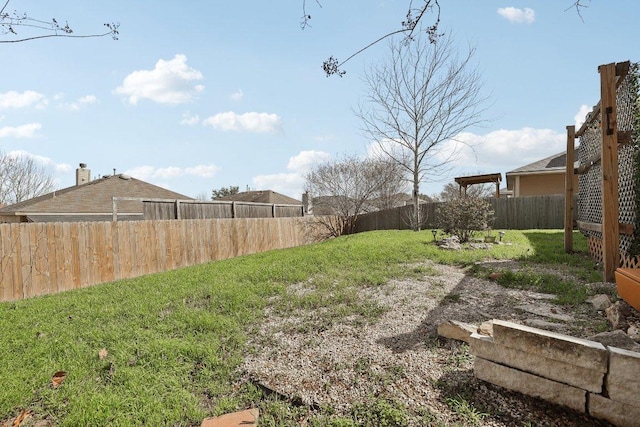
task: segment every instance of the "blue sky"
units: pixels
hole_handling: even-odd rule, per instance
[[[365,68],[385,58],[387,44],[377,45],[346,64],[347,76],[326,78],[320,67],[329,54],[343,59],[378,37],[397,28],[405,15],[409,0],[319,1],[306,0],[311,27],[301,30],[302,0],[278,1],[91,1],[69,0],[60,2],[12,0],[7,8],[42,19],[66,20],[78,35],[103,31],[103,22],[120,22],[120,39],[50,39],[0,45],[3,59],[0,69],[0,149],[5,153],[21,153],[33,156],[51,172],[61,189],[74,184],[77,164],[87,163],[93,178],[121,172],[193,197],[211,193],[211,189],[237,185],[242,190],[274,190],[299,199],[304,188],[304,175],[315,163],[352,154],[365,156],[374,141],[366,140],[354,111],[364,96],[362,78]],[[599,100],[598,64],[638,59],[640,3],[636,0],[586,0],[582,21],[571,7],[572,0],[536,1],[442,0],[441,28],[450,33],[463,51],[469,44],[478,49],[475,58],[490,102],[484,127],[468,129],[462,137],[475,146],[475,153],[464,151],[449,174],[431,177],[420,186],[423,193],[434,194],[457,175],[505,172],[566,149],[566,126],[577,123]]]

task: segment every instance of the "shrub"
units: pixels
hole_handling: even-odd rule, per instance
[[[494,213],[488,200],[474,197],[458,197],[443,203],[437,208],[437,215],[438,227],[442,229],[447,233],[455,235],[459,238],[461,243],[469,240],[475,232],[489,229],[493,222],[494,218]]]

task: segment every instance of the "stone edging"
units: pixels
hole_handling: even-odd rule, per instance
[[[565,406],[622,427],[637,426],[640,419],[640,353],[606,346],[600,343],[499,320],[493,320],[492,335],[484,335],[472,330],[469,325],[453,322],[439,326],[440,335],[463,340],[469,343],[471,354],[475,355],[474,372],[477,378],[499,386]],[[452,337],[450,331],[457,326],[460,333]]]

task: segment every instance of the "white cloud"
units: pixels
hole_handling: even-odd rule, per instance
[[[7,156],[14,158],[19,157],[24,157],[33,159],[37,163],[38,163],[45,167],[50,168],[56,173],[63,173],[71,171],[72,169],[70,165],[65,163],[56,163],[51,159],[47,157],[31,153],[27,151],[23,150],[13,150],[9,152],[8,151]]]
[[[281,127],[281,120],[279,116],[274,114],[251,112],[242,114],[238,114],[233,112],[226,112],[217,114],[208,118],[203,121],[203,125],[207,125],[211,126],[215,129],[225,131],[243,131],[260,133],[271,132]]]
[[[37,136],[37,133],[42,127],[40,123],[32,123],[30,124],[22,125],[15,127],[7,126],[0,128],[0,138],[32,138]]]
[[[37,108],[44,108],[48,103],[45,96],[43,94],[29,90],[21,93],[15,91],[11,91],[4,93],[0,93],[0,109],[16,108],[23,108],[33,106]]]
[[[170,166],[170,167],[156,169],[153,176],[155,177],[159,177],[165,179],[178,177],[184,174],[181,168],[177,167]]]
[[[302,151],[297,155],[290,158],[286,169],[296,172],[300,174],[304,174],[310,171],[313,165],[320,163],[329,159],[331,156],[330,154],[322,151],[308,150],[310,151]]]
[[[485,135],[478,135],[466,132],[458,135],[455,139],[465,144],[460,151],[460,154],[454,162],[455,166],[464,167],[470,170],[486,169],[488,173],[508,171],[566,150],[566,134],[549,129],[537,129],[526,127],[518,130],[506,130],[502,129],[491,132]]]
[[[214,176],[218,172],[219,168],[214,165],[198,165],[198,166],[186,168],[185,171],[186,174],[200,177],[205,178],[210,178]]]
[[[498,14],[509,21],[513,23],[524,24],[532,24],[535,20],[535,12],[532,8],[527,8],[521,9],[513,7],[507,7],[503,8],[499,8],[497,11]]]
[[[144,166],[140,166],[127,170],[123,173],[140,180],[146,181],[152,178],[154,174],[155,168],[147,165],[142,165]]]
[[[187,56],[178,53],[172,60],[159,60],[153,70],[137,70],[125,77],[123,84],[116,89],[116,93],[127,96],[130,103],[134,105],[141,99],[146,99],[165,104],[179,104],[188,102],[194,99],[195,95],[203,90],[205,86],[193,84],[203,79],[202,73],[186,64]]]
[[[585,121],[587,114],[591,113],[592,112],[592,108],[588,106],[583,104],[584,105],[581,105],[579,110],[574,117],[576,129],[577,129],[581,127]]]
[[[69,103],[60,103],[59,108],[72,111],[77,111],[87,105],[93,104],[97,102],[97,98],[93,95],[87,95],[77,99],[73,102]],[[58,101],[63,98],[57,95]]]
[[[281,173],[279,174],[255,176],[252,180],[254,187],[261,190],[272,190],[289,196],[299,200],[303,192],[304,184],[304,177],[297,173]]]
[[[125,171],[124,173],[140,180],[149,180],[168,179],[175,178],[187,175],[205,178],[213,177],[219,169],[216,165],[198,165],[191,167],[184,168],[173,166],[158,168],[148,165],[144,165]]]
[[[309,172],[314,165],[330,159],[330,154],[320,151],[309,150],[303,151],[289,159],[287,166],[288,170],[293,171],[290,173],[283,173],[267,175],[261,175],[255,176],[252,180],[254,187],[263,190],[272,190],[289,196],[297,199],[301,199],[301,194],[304,192],[305,174]]]
[[[234,101],[241,101],[244,96],[244,94],[242,90],[238,90],[230,95],[230,99]]]
[[[180,123],[181,124],[191,126],[197,125],[200,121],[200,119],[199,115],[193,115],[188,111],[184,113],[183,113],[182,117],[183,117]]]
[[[56,173],[67,173],[71,171],[72,169],[71,165],[70,165],[66,163],[62,163],[58,164],[55,164],[54,169]]]

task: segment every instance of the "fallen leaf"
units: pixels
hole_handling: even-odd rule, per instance
[[[52,380],[53,389],[54,388],[58,388],[66,378],[67,374],[65,371],[58,371],[53,375]]]
[[[27,409],[23,409],[16,419],[14,421],[12,425],[12,427],[19,427],[21,423],[31,416],[31,412]]]
[[[104,348],[99,351],[99,359],[102,360],[108,357],[108,352],[106,348]]]

